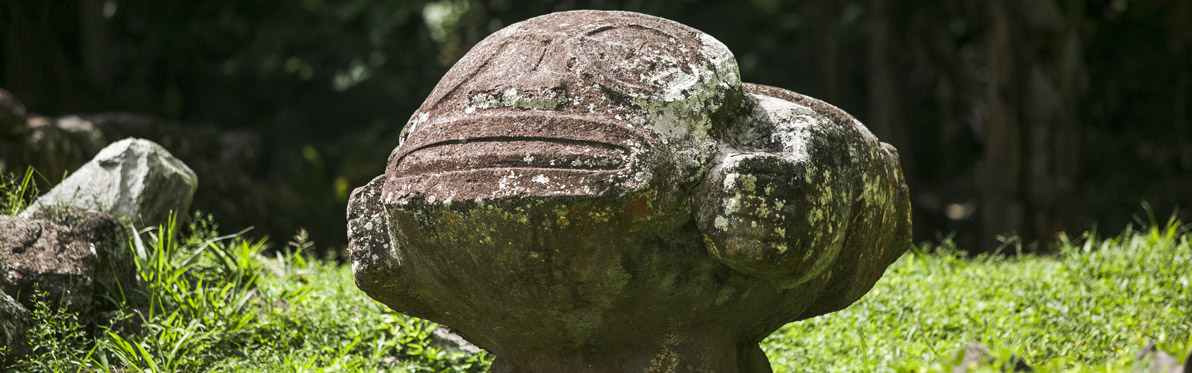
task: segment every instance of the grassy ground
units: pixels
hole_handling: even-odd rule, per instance
[[[39,326],[32,330],[36,357],[25,360],[10,370],[21,372],[54,372],[83,370],[109,372],[145,371],[162,372],[217,371],[261,372],[428,371],[482,371],[487,365],[488,355],[451,355],[432,345],[429,335],[435,325],[400,315],[371,300],[355,288],[348,268],[327,260],[307,259],[302,254],[310,245],[301,233],[274,257],[263,257],[266,241],[245,239],[241,234],[218,236],[209,218],[197,217],[183,236],[146,229],[132,243],[143,286],[120,299],[127,308],[110,327],[91,328],[80,324],[77,317],[42,304],[33,312]]]
[[[948,371],[954,353],[970,342],[984,343],[1002,361],[1016,356],[1041,371],[1126,371],[1135,354],[1149,340],[1178,358],[1192,348],[1192,234],[1176,221],[1102,240],[1082,238],[1079,244],[1065,243],[1057,255],[965,258],[948,243],[917,248],[900,259],[864,299],[843,311],[788,325],[762,343],[776,371]],[[33,331],[36,355],[9,369],[22,372],[91,370],[108,372],[155,371],[339,372],[344,371],[483,371],[492,356],[450,354],[433,345],[429,334],[435,325],[389,311],[354,288],[349,267],[302,255],[313,245],[300,233],[271,258],[262,255],[268,243],[237,234],[220,236],[209,218],[198,216],[179,234],[147,229],[132,243],[144,287],[110,301],[127,305],[111,328],[85,325],[76,316],[43,304],[34,311],[38,324]],[[20,198],[0,192],[0,212],[11,213],[11,202]]]
[[[1081,245],[1065,244],[1058,255],[963,258],[950,246],[921,248],[903,256],[862,300],[843,311],[788,325],[762,343],[777,371],[943,371],[954,353],[970,342],[983,343],[1004,360],[1014,354],[1041,371],[1127,371],[1139,350],[1150,340],[1181,360],[1192,348],[1192,236],[1177,222],[1138,231],[1130,230],[1111,240],[1085,240]]]

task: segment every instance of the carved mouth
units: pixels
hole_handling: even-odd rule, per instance
[[[592,141],[550,138],[514,137],[489,137],[447,141],[428,145],[408,153],[397,164],[397,173],[403,175],[421,175],[492,169],[560,169],[584,171],[605,171],[625,169],[629,164],[630,151],[618,145]]]

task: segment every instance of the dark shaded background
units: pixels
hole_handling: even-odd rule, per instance
[[[0,85],[22,99],[30,111],[48,116],[116,111],[151,114],[171,130],[156,131],[167,148],[196,147],[192,132],[241,134],[253,156],[201,166],[200,179],[219,181],[200,189],[195,203],[227,227],[257,226],[257,232],[287,238],[297,227],[307,227],[316,241],[330,248],[344,243],[344,207],[349,191],[379,173],[401,127],[446,70],[478,40],[506,25],[552,11],[587,8],[632,10],[673,19],[714,35],[737,54],[743,80],[787,88],[828,101],[855,115],[883,140],[899,147],[913,197],[916,242],[954,231],[962,247],[987,251],[1021,236],[1024,242],[1051,242],[1057,233],[1093,228],[1112,234],[1141,214],[1145,200],[1163,220],[1176,206],[1192,206],[1192,140],[1189,136],[1192,53],[1192,2],[1181,0],[1007,0],[687,1],[377,0],[319,1],[216,0],[206,1],[98,0],[58,1],[0,0]],[[10,159],[8,171],[23,169],[22,161]],[[201,143],[208,147],[231,146],[222,140]],[[20,141],[0,142],[12,153]],[[233,173],[247,176],[224,182]]]

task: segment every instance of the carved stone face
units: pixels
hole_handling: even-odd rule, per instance
[[[436,210],[448,219],[457,212],[498,207],[532,221],[561,209],[572,210],[579,204],[594,210],[591,214],[573,214],[565,219],[570,224],[586,225],[609,220],[673,226],[691,218],[689,193],[718,150],[709,132],[723,120],[741,94],[738,72],[731,52],[717,40],[680,24],[633,13],[616,13],[603,17],[586,17],[581,13],[565,17],[539,18],[506,28],[484,40],[450,71],[405,128],[402,143],[390,156],[381,200],[394,211],[409,211],[409,215]],[[422,235],[406,235],[413,241]],[[533,224],[520,229],[539,229]]]
[[[712,37],[672,21],[628,12],[575,11],[546,15],[509,26],[482,41],[450,70],[403,129],[402,142],[390,156],[385,173],[354,192],[349,203],[349,245],[357,287],[394,309],[451,326],[473,342],[499,355],[497,366],[543,371],[578,371],[598,360],[613,359],[608,369],[634,371],[665,358],[710,371],[728,371],[757,362],[757,342],[786,322],[837,310],[859,299],[909,243],[909,204],[894,148],[879,143],[859,122],[837,108],[786,90],[741,83],[732,53]]]
[[[391,156],[388,172],[402,176],[385,181],[386,203],[399,206],[420,199],[429,204],[517,197],[612,197],[654,188],[671,188],[694,181],[716,150],[708,132],[730,96],[740,94],[739,76],[731,52],[714,38],[676,23],[632,13],[620,13],[610,17],[573,16],[534,19],[502,30],[477,45],[441,82],[405,128],[402,145]]]

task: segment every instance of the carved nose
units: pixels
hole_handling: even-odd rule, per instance
[[[426,175],[489,169],[555,169],[589,171],[606,171],[626,169],[629,165],[630,151],[621,146],[604,142],[542,137],[488,137],[446,141],[425,146],[409,153],[397,163],[397,173],[404,176]]]

